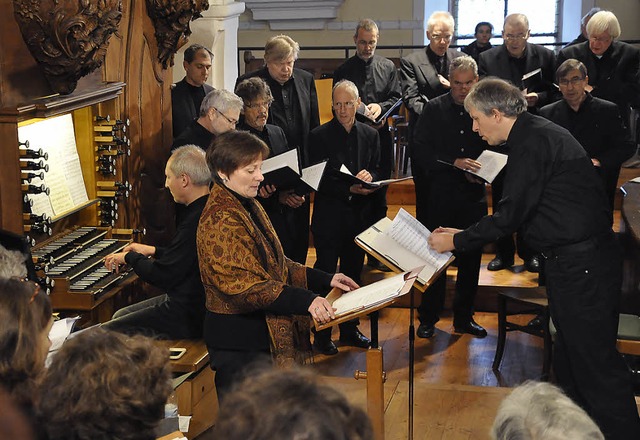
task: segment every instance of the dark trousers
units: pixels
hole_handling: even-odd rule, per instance
[[[211,368],[216,372],[214,380],[219,403],[223,400],[226,395],[232,390],[235,385],[253,372],[259,369],[272,366],[272,362],[269,351],[247,351],[219,350],[208,347]]]
[[[622,275],[621,250],[614,236],[611,232],[590,249],[565,253],[545,260],[546,283],[551,315],[557,330],[553,356],[553,367],[559,384],[572,399],[584,408],[599,426],[607,439],[640,439],[640,420],[634,398],[630,373],[621,356],[616,349],[616,343]]]
[[[110,321],[102,324],[103,328],[128,334],[143,334],[149,336],[161,337],[169,339],[193,339],[202,338],[203,332],[204,310],[204,304],[199,307],[199,311],[190,310],[192,307],[173,301],[165,294],[122,308],[115,313]]]
[[[309,217],[310,209],[309,196],[306,196],[307,200],[303,205],[295,209],[280,205],[279,203],[273,203],[265,209],[277,234],[285,255],[292,260],[304,265],[306,262],[309,244]]]

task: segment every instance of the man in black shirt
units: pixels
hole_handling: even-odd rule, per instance
[[[354,42],[356,46],[356,55],[350,58],[334,72],[333,83],[337,84],[341,79],[347,79],[353,82],[357,87],[362,101],[366,106],[366,114],[375,120],[382,114],[386,113],[401,96],[401,92],[397,70],[393,62],[381,56],[375,54],[379,36],[379,31],[375,21],[368,19],[363,19],[358,23],[354,37]],[[379,126],[375,126],[380,137],[380,155],[381,179],[387,179],[391,177],[393,162],[393,141],[386,119]],[[373,197],[372,217],[368,223],[372,224],[386,216],[387,210],[386,196],[387,187],[377,190]],[[379,269],[386,268],[369,255],[369,264]]]
[[[211,177],[203,150],[192,144],[175,149],[168,161],[165,169],[166,179],[165,185],[171,193],[176,203],[185,205],[184,211],[173,238],[167,247],[132,243],[126,246],[122,252],[108,255],[105,259],[105,265],[108,269],[117,271],[121,265],[128,264],[142,280],[161,289],[167,293],[121,309],[115,313],[112,320],[102,325],[108,329],[128,333],[147,333],[172,339],[201,338],[205,311],[204,289],[201,282],[196,249],[196,232],[200,216],[208,198]]]
[[[481,219],[487,212],[484,184],[462,170],[477,170],[479,165],[475,160],[488,145],[473,132],[471,119],[464,109],[464,99],[478,79],[477,64],[470,56],[454,58],[450,65],[449,78],[451,85],[451,91],[426,103],[414,133],[414,161],[427,172],[425,193],[428,208],[417,209],[419,221],[432,231],[443,224],[465,229]],[[458,270],[453,308],[454,312],[454,327],[456,331],[484,337],[487,331],[473,320],[473,307],[477,289],[482,253],[481,248],[469,252],[457,253],[456,260]],[[436,322],[444,305],[446,286],[446,277],[442,276],[424,292],[418,311],[420,322],[417,332],[418,337],[428,338],[433,336]],[[423,203],[419,198],[415,203]]]
[[[495,211],[464,231],[452,228],[437,228],[429,238],[429,244],[437,251],[470,251],[521,228],[525,240],[543,256],[551,316],[557,329],[554,347],[553,367],[559,384],[573,400],[584,408],[599,426],[607,439],[640,438],[640,420],[634,398],[630,374],[616,347],[622,272],[621,250],[611,229],[611,223],[604,190],[596,175],[592,162],[578,142],[564,129],[543,118],[528,113],[526,100],[517,88],[500,79],[484,79],[475,86],[465,100],[465,107],[474,121],[473,129],[492,146],[502,145],[509,154],[509,167],[506,174],[504,195]]]
[[[294,65],[299,53],[299,44],[286,35],[278,35],[268,40],[265,46],[264,58],[266,66],[256,71],[248,73],[238,78],[236,85],[245,79],[252,77],[258,77],[263,79],[269,87],[274,99],[269,112],[268,122],[282,128],[287,138],[287,142],[290,147],[298,149],[299,157],[302,168],[313,164],[309,158],[309,132],[320,124],[317,94],[313,75],[301,69],[296,69]],[[294,210],[295,224],[291,231],[294,238],[295,248],[293,255],[287,255],[295,261],[305,265],[309,243],[309,222],[310,206],[308,198],[300,198],[296,201],[302,205]]]
[[[574,59],[568,59],[558,68],[556,76],[563,99],[540,109],[540,115],[569,130],[585,149],[598,173],[604,186],[608,199],[610,211],[613,215],[614,203],[621,164],[635,153],[635,147],[628,130],[622,120],[617,105],[605,100],[594,97],[585,90],[589,79],[586,68],[582,62]]]
[[[239,119],[243,104],[242,100],[232,92],[222,89],[218,89],[210,92],[203,100],[200,109],[200,116],[196,119],[183,131],[181,135],[174,139],[171,149],[172,151],[181,146],[186,145],[196,145],[206,151],[214,138],[216,136],[234,129]]]
[[[183,79],[175,84],[171,90],[172,104],[173,138],[176,138],[190,125],[192,121],[198,117],[201,104],[203,99],[209,92],[213,90],[213,87],[206,83],[212,65],[213,55],[208,49],[201,45],[194,44],[185,50],[183,65],[186,75]]]

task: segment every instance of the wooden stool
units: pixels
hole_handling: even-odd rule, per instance
[[[549,310],[545,287],[524,288],[522,287],[511,287],[498,290],[498,342],[492,368],[498,370],[504,351],[506,340],[506,333],[510,331],[521,331],[531,335],[542,337],[544,341],[543,349],[544,355],[543,359],[542,378],[546,380],[549,376],[552,344],[549,329]],[[508,321],[506,317],[521,314],[534,314],[543,316],[543,324],[541,328],[518,324]],[[508,304],[518,305],[517,310],[513,310],[509,312]]]
[[[174,374],[179,376],[185,374],[190,373],[189,377],[175,389],[179,416],[191,416],[187,438],[193,439],[214,425],[218,411],[218,401],[214,383],[214,374],[209,365],[209,355],[204,340],[163,340],[156,342],[168,348],[172,347],[186,348],[186,352],[179,359],[170,361]]]

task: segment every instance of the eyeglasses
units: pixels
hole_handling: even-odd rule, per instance
[[[585,77],[574,77],[570,79],[560,79],[559,81],[559,85],[565,87],[571,84],[572,86],[576,86],[581,82],[585,80]]]
[[[245,106],[250,109],[259,108],[270,108],[272,104],[272,100],[268,101],[267,101],[252,103],[245,103]]]
[[[357,43],[357,45],[362,46],[366,46],[374,48],[377,46],[377,41],[375,40],[368,41],[362,40],[358,40]]]
[[[504,40],[511,41],[526,40],[529,36],[527,32],[527,34],[523,34],[513,35],[508,34],[503,37]]]
[[[333,103],[333,107],[340,109],[343,108],[349,109],[353,109],[355,107],[356,103],[356,101],[348,101],[346,102],[341,102]]]
[[[232,119],[227,116],[222,112],[215,107],[212,107],[212,108],[231,124],[235,126],[236,124],[237,126],[238,121],[234,119]]]
[[[589,40],[593,42],[606,43],[608,43],[613,38],[610,36],[602,36],[598,37],[590,37]]]
[[[437,34],[433,35],[430,35],[430,39],[436,41],[440,41],[447,42],[451,41],[452,37],[452,35],[442,35]]]

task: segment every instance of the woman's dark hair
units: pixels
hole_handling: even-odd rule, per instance
[[[256,136],[247,132],[234,130],[216,137],[207,151],[207,164],[211,172],[213,179],[219,181],[218,171],[229,175],[238,169],[251,163],[258,158],[266,159],[269,155],[269,148],[263,141]]]
[[[13,397],[20,404],[27,407],[31,405],[36,380],[44,368],[46,353],[40,347],[43,333],[46,329],[52,317],[52,311],[50,301],[47,295],[33,282],[26,282],[16,278],[0,278],[0,383]]]
[[[55,355],[51,364],[43,376],[41,387],[42,399],[37,406],[50,440],[134,440],[155,439],[154,429],[164,414],[164,407],[172,388],[170,381],[169,351],[153,344],[152,340],[141,335],[130,336],[94,327],[67,341]]]

